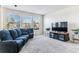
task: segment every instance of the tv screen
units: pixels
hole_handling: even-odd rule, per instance
[[[65,22],[56,22],[54,27],[52,23],[52,31],[60,31],[67,32],[68,31],[67,28],[68,30],[67,26],[69,26],[67,24],[69,23]]]
[[[60,31],[67,32],[67,28],[65,27],[54,27],[53,26],[52,31]]]
[[[52,31],[56,31],[56,27],[52,27]]]
[[[56,31],[60,31],[67,32],[67,28],[65,27],[61,27],[56,29],[58,30]]]

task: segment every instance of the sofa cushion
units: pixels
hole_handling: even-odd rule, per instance
[[[22,33],[20,29],[15,29],[17,32],[18,36],[21,36]]]
[[[26,29],[20,29],[22,33],[22,35],[26,35],[29,34],[28,30]]]
[[[15,30],[9,30],[10,33],[13,39],[16,39],[18,36],[17,31]]]
[[[29,35],[23,35],[19,37],[24,37],[28,39],[29,39]]]
[[[0,37],[1,41],[6,40],[13,40],[11,36],[9,31],[7,30],[1,30],[0,33]]]
[[[33,28],[29,28],[31,29],[27,29],[29,33],[33,33]]]
[[[23,35],[25,36],[21,36],[15,39],[18,40],[23,40],[24,41],[24,45],[28,40],[28,36]]]
[[[30,33],[26,32],[23,32],[22,35],[28,35]]]
[[[19,37],[25,37],[26,38],[30,36],[28,35],[23,35]]]

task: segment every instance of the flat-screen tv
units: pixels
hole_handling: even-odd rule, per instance
[[[52,23],[52,31],[60,31],[67,32],[68,31],[67,28],[68,30],[67,25],[68,25],[67,22],[56,22],[54,27]]]
[[[60,31],[67,32],[67,27],[52,27],[52,31]]]

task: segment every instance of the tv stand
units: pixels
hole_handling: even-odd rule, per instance
[[[49,38],[57,39],[63,41],[69,41],[69,33],[68,32],[64,32],[54,31],[50,31],[49,36],[51,37]]]

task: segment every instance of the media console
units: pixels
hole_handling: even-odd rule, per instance
[[[55,39],[57,39],[63,41],[68,41],[69,39],[68,26],[68,22],[57,22],[54,24],[52,24],[52,29],[49,33],[49,37]],[[53,25],[54,25],[54,26],[53,27]]]
[[[65,32],[59,32],[51,31],[49,34],[50,38],[57,39],[63,41],[69,41],[69,33]]]

